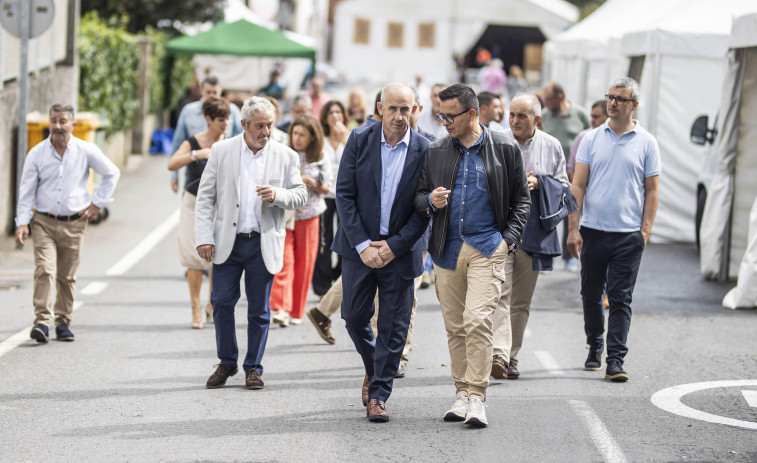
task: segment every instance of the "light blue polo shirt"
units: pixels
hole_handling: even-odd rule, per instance
[[[645,191],[645,178],[661,174],[662,169],[659,149],[656,139],[635,121],[635,127],[620,137],[609,127],[609,120],[585,135],[579,146],[575,161],[589,166],[589,177],[584,199],[581,225],[590,228],[610,232],[632,232],[641,230]]]

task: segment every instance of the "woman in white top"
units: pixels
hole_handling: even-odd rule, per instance
[[[322,296],[328,291],[332,284],[341,274],[341,257],[337,258],[336,266],[332,261],[332,255],[331,246],[335,231],[335,223],[336,213],[335,190],[336,181],[340,160],[349,134],[347,113],[342,103],[335,100],[326,103],[322,109],[320,117],[320,122],[325,136],[324,149],[324,158],[330,161],[332,168],[332,181],[329,192],[325,197],[327,209],[321,217],[320,226],[318,255],[316,260],[315,269],[312,280],[312,286],[315,294]]]
[[[289,131],[290,147],[300,154],[300,164],[303,182],[308,190],[308,197],[304,206],[295,212],[294,230],[286,230],[284,268],[275,276],[271,292],[271,310],[276,312],[272,320],[284,327],[289,323],[299,324],[305,312],[305,306],[314,268],[319,242],[319,217],[327,209],[323,196],[330,191],[331,177],[331,165],[323,155],[323,135],[319,121],[314,116],[306,115],[292,122]]]

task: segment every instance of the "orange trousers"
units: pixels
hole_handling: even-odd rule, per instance
[[[286,237],[284,250],[283,267],[281,271],[275,275],[271,292],[271,312],[282,310],[289,312],[292,318],[303,318],[306,306],[308,292],[313,275],[318,246],[319,232],[319,216],[309,219],[295,221],[295,230],[286,230]]]

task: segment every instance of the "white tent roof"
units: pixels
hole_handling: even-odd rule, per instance
[[[621,50],[625,56],[638,56],[653,53],[687,56],[722,58],[727,51],[733,16],[756,9],[754,0],[719,0],[715,3],[711,0],[686,0],[678,3],[674,11],[657,17],[657,20],[626,33],[621,40]]]
[[[618,40],[629,30],[636,29],[642,24],[648,23],[667,13],[679,4],[683,0],[637,0],[631,6],[627,0],[607,0],[604,4],[587,17],[566,31],[559,34],[549,41],[549,46],[556,55],[580,57],[586,59],[608,59],[606,48],[611,41]]]
[[[753,12],[733,19],[732,32],[729,42],[729,48],[744,48],[757,46],[757,12]]]

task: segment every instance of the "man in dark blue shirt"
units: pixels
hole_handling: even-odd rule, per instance
[[[424,155],[415,202],[417,212],[434,217],[429,248],[434,264],[437,290],[448,335],[452,374],[457,396],[453,406],[444,416],[445,421],[463,421],[467,424],[482,427],[488,424],[484,404],[492,361],[492,317],[501,293],[506,255],[515,249],[520,241],[530,209],[530,198],[520,150],[514,140],[502,134],[490,131],[478,122],[479,103],[473,90],[463,84],[455,84],[440,92],[441,112],[436,115],[450,135],[431,144]]]

